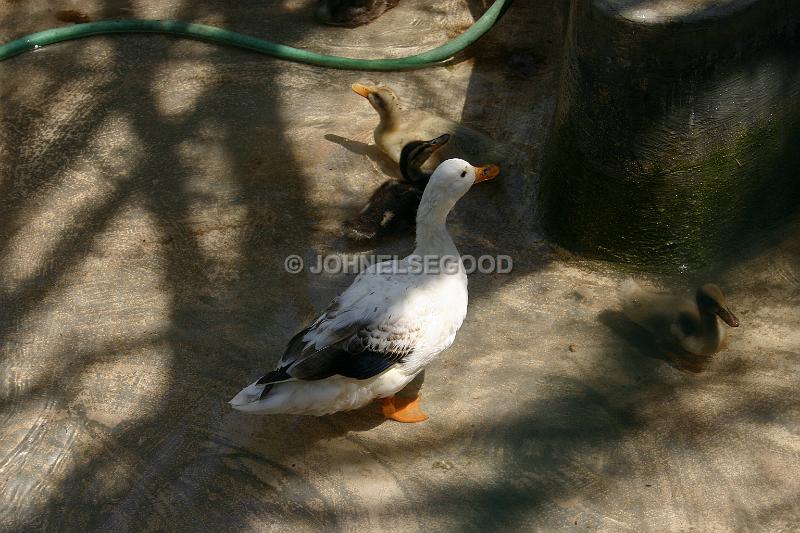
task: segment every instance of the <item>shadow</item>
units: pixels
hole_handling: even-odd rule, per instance
[[[605,310],[598,317],[599,321],[632,346],[642,355],[665,363],[679,371],[692,374],[701,373],[708,368],[712,358],[704,356],[699,356],[686,351],[676,346],[668,347],[659,342],[647,331],[631,321],[621,312],[610,310]]]
[[[616,335],[627,342],[639,352],[642,356],[666,363],[674,367],[676,366],[660,347],[651,334],[631,321],[621,311],[605,310],[598,316],[598,320]]]
[[[366,156],[382,174],[398,179],[402,178],[401,177],[397,164],[395,163],[374,144],[367,144],[362,142],[349,139],[333,134],[325,134],[325,139],[344,148],[354,155],[362,156]]]
[[[504,145],[512,156],[491,200],[504,215],[485,229],[493,234],[493,239],[509,247],[541,238],[537,209],[538,185],[541,172],[543,149],[554,117],[555,103],[553,96],[557,89],[557,76],[566,15],[562,2],[527,3],[515,2],[495,27],[475,46],[466,51],[471,57],[464,62],[472,67],[461,121],[488,133],[498,143]],[[474,19],[479,18],[491,3],[478,0],[470,0],[468,5]],[[522,121],[519,114],[523,109],[526,118]],[[520,31],[531,38],[520,38]],[[474,201],[483,203],[487,200],[481,198]]]

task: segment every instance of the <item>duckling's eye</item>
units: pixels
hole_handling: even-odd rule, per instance
[[[466,176],[467,172],[465,169],[464,172],[463,170],[460,176],[462,177],[462,178]]]

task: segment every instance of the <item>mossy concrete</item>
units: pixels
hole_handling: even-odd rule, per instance
[[[548,147],[541,190],[542,217],[547,233],[564,246],[583,253],[656,269],[678,270],[708,263],[793,214],[800,197],[800,5],[771,0],[730,4],[723,10],[705,6],[714,13],[699,18],[705,4],[693,1],[690,21],[671,2],[616,2],[618,10],[608,8],[611,3],[580,1],[573,3],[556,127]],[[631,9],[648,11],[653,17],[623,17]],[[652,15],[660,9],[674,14],[670,17]]]

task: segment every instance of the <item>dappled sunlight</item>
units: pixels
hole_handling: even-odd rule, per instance
[[[317,486],[320,493],[333,508],[345,508],[354,497],[359,503],[360,512],[367,514],[363,519],[368,523],[379,522],[387,522],[387,518],[403,521],[415,521],[414,513],[410,510],[396,509],[393,502],[408,501],[409,497],[405,488],[405,483],[398,479],[391,464],[383,463],[370,453],[369,449],[361,446],[353,440],[343,438],[329,441],[324,454],[330,453],[341,459],[335,462],[326,462],[322,456],[315,458],[313,450],[302,459],[320,463],[320,468],[308,473],[313,483]],[[341,484],[337,481],[343,478],[360,478],[363,482],[352,485],[346,493],[342,491]]]
[[[158,391],[143,386],[138,392],[140,397],[125,396],[124,401],[135,403],[128,413],[117,412],[115,420],[107,419],[108,412],[93,421],[91,415],[98,412],[85,402],[83,386],[89,385],[85,372],[90,370],[98,363],[85,365],[97,356],[108,360],[108,356],[101,352],[94,354],[77,349],[74,339],[54,360],[66,362],[60,369],[58,363],[46,365],[57,374],[50,378],[45,387],[35,391],[17,390],[13,392],[4,416],[5,438],[0,441],[4,459],[0,464],[0,472],[3,476],[0,488],[7,497],[4,501],[4,509],[18,520],[37,522],[53,498],[62,499],[59,486],[71,477],[73,471],[102,450],[114,460],[114,476],[102,480],[104,486],[128,482],[119,474],[125,463],[108,441],[102,422],[113,422],[109,427],[148,416],[147,403],[151,406],[158,396],[142,396]],[[97,485],[93,480],[84,478],[82,486],[88,490]],[[156,358],[160,361],[152,369],[164,364],[163,350],[159,350]],[[137,380],[139,385],[145,385],[150,370],[143,373],[144,380]],[[128,384],[131,374],[119,377]],[[108,393],[109,383],[105,383],[101,390]],[[70,355],[77,355],[74,360],[64,360]],[[131,346],[132,353],[142,352]],[[133,373],[142,374],[141,368]]]
[[[195,111],[198,101],[208,89],[209,84],[214,82],[216,71],[212,63],[206,60],[197,60],[189,62],[182,61],[180,65],[173,63],[163,66],[155,76],[156,82],[152,88],[159,113],[165,117],[179,117],[184,116]]]
[[[622,16],[633,21],[655,24],[681,20],[691,22],[720,15],[720,13],[733,12],[746,7],[756,2],[756,0],[599,0],[598,4],[618,13]]]
[[[240,251],[244,245],[238,231],[248,224],[248,211],[244,205],[234,205],[241,192],[240,185],[232,174],[234,163],[227,147],[221,142],[221,134],[205,128],[192,139],[179,143],[176,150],[178,156],[193,178],[185,185],[184,192],[190,214],[185,221],[188,230],[196,240],[198,251],[202,252],[209,267],[207,271],[210,280],[232,283],[238,279],[236,266],[241,260]]]
[[[800,331],[793,325],[784,323],[782,317],[795,312],[797,308],[795,303],[784,305],[771,305],[762,309],[756,309],[747,315],[748,325],[760,332],[757,336],[751,335],[746,338],[738,339],[736,333],[732,334],[736,341],[753,350],[759,352],[763,351],[782,350],[787,347],[800,347]]]
[[[210,205],[229,202],[240,194],[240,188],[232,175],[233,167],[233,160],[228,148],[219,142],[225,137],[220,133],[203,129],[195,134],[192,138],[179,142],[176,147],[176,152],[182,163],[190,171],[192,178],[186,185],[186,192],[191,200],[204,202]]]
[[[118,182],[126,179],[129,170],[124,162],[127,155],[136,153],[142,148],[127,118],[122,115],[110,115],[105,121],[88,147],[93,159],[91,163],[85,160],[79,161],[76,167],[64,173],[62,183],[50,190],[48,196],[36,198],[35,209],[28,209],[25,223],[10,241],[0,261],[0,271],[4,272],[2,287],[7,293],[17,291],[19,287],[33,277],[47,272],[54,267],[48,261],[57,245],[81,231],[88,214],[103,208],[109,196],[113,196]]]
[[[239,251],[242,244],[241,240],[236,234],[238,229],[245,226],[247,222],[247,212],[243,207],[222,209],[212,207],[195,211],[186,221],[189,226],[189,231],[195,234],[198,249],[208,261],[209,268],[206,272],[210,281],[224,283],[223,287],[228,284],[235,283],[239,278],[239,274],[235,268],[242,258]],[[221,292],[216,293],[222,297]]]
[[[86,71],[82,77],[90,76],[89,72],[105,77],[108,75],[107,70],[114,65],[112,62],[114,58],[115,48],[113,44],[113,37],[108,37],[95,38],[84,41],[75,62]]]
[[[129,4],[130,18],[153,19],[169,19],[178,18],[186,12],[186,2],[180,0],[167,3],[157,0],[130,0],[124,3]]]
[[[169,344],[162,340],[149,346],[135,347],[120,353],[110,353],[108,357],[86,366],[75,384],[70,408],[81,411],[87,419],[110,428],[129,425],[150,417],[157,412],[161,398],[165,397],[171,384],[171,360],[163,355]]]
[[[74,465],[75,461],[71,453],[77,443],[76,438],[80,430],[67,418],[57,415],[52,405],[32,403],[30,407],[19,406],[4,421],[4,437],[2,441],[2,450],[4,459],[0,464],[0,473],[3,477],[0,483],[0,491],[3,495],[3,509],[18,520],[35,523],[39,514],[56,493],[56,481],[65,477]],[[43,478],[41,474],[43,469],[49,471],[51,479]],[[38,450],[36,454],[30,454],[26,452],[34,447]]]
[[[146,222],[147,216],[139,210],[122,208],[117,218],[109,224],[108,230],[82,249],[87,256],[72,267],[66,280],[54,287],[45,295],[36,294],[38,305],[30,305],[14,331],[5,336],[4,362],[10,369],[25,368],[25,373],[13,373],[18,381],[9,389],[8,401],[48,392],[53,379],[77,372],[85,362],[75,358],[78,352],[88,350],[109,350],[110,346],[125,347],[131,338],[154,339],[169,329],[169,298],[165,295],[163,273],[149,265],[136,264],[136,256],[141,254],[143,244],[138,236],[147,234],[147,229],[133,236],[131,229]],[[138,294],[137,308],[132,309],[121,300],[120,288],[133,283],[137,286]],[[107,251],[113,247],[123,250],[122,263],[118,268],[102,270],[107,263]],[[56,265],[49,263],[50,271],[36,274],[46,280],[55,273]],[[103,313],[97,314],[94,306],[103,303]],[[59,390],[69,387],[66,383],[61,383]],[[64,353],[74,356],[65,359]],[[157,241],[151,237],[151,246]]]
[[[38,100],[42,100],[48,97],[55,96],[50,102],[57,103],[60,95],[52,92],[54,84],[50,74],[44,66],[31,66],[26,69],[26,83],[9,83],[4,88],[4,96],[9,99],[18,100],[28,97],[32,97]],[[9,121],[14,117],[15,111],[8,106],[3,106],[0,110],[0,117]],[[4,162],[4,159],[8,156],[8,151],[4,150],[0,153],[0,162]]]

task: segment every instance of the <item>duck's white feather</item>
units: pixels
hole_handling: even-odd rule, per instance
[[[405,387],[416,375],[408,375],[395,366],[375,377],[362,380],[338,376],[315,381],[294,381],[275,384],[263,400],[258,400],[264,385],[251,384],[230,401],[231,405],[241,411],[257,414],[303,414],[319,416],[341,411],[360,408],[376,398],[390,396]]]

